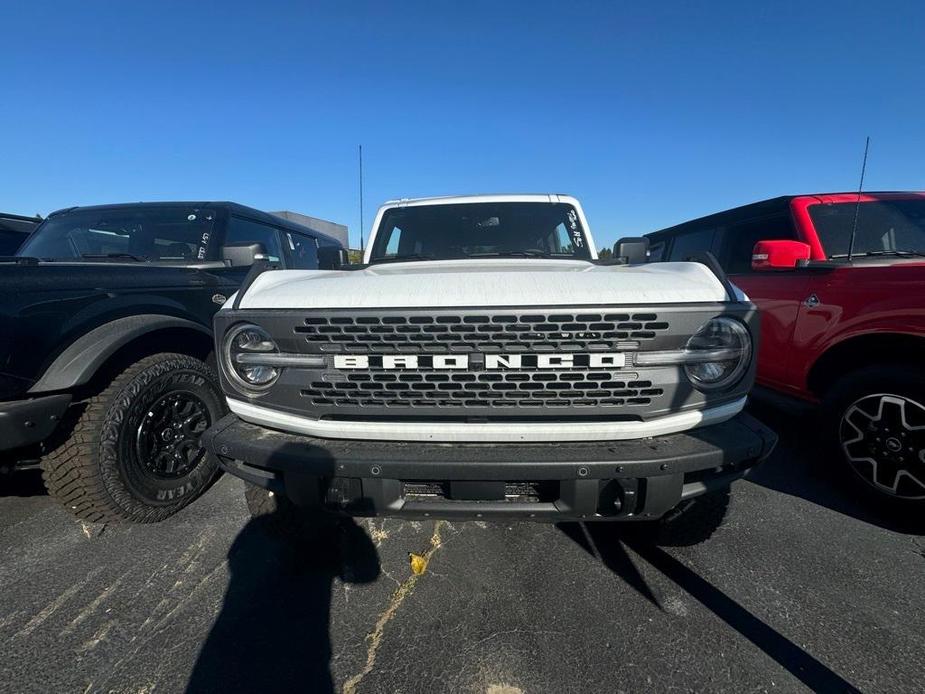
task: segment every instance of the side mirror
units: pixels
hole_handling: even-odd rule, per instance
[[[230,243],[222,247],[222,258],[230,267],[247,267],[252,265],[257,260],[266,258],[266,250],[262,243],[245,243]]]
[[[324,270],[336,270],[349,263],[349,261],[346,249],[334,246],[320,246],[318,249],[318,259],[319,269]]]
[[[626,264],[636,264],[648,262],[649,246],[649,239],[645,237],[623,237],[614,244],[613,251],[613,258],[616,260],[622,258]]]
[[[809,260],[811,251],[809,245],[803,242],[788,240],[769,240],[756,242],[752,255],[752,269],[756,271],[781,270],[793,270],[799,261]]]

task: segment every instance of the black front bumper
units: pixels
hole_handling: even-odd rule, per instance
[[[8,450],[22,447],[43,441],[56,429],[72,398],[71,394],[57,394],[24,400],[0,402],[0,450]]]
[[[777,440],[775,433],[744,412],[727,422],[672,435],[625,441],[549,444],[447,444],[323,439],[281,432],[244,422],[232,414],[221,419],[203,435],[203,444],[218,457],[225,471],[305,505],[321,505],[331,510],[358,516],[457,518],[513,517],[542,520],[590,519],[632,520],[658,518],[685,499],[728,486],[769,455]]]

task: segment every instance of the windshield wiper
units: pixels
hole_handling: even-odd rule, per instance
[[[421,260],[434,260],[434,256],[423,254],[406,254],[402,255],[398,255],[374,258],[372,259],[370,264],[375,264],[389,262],[397,262]]]
[[[925,257],[925,251],[915,250],[906,250],[899,249],[895,250],[875,250],[863,252],[853,252],[851,257],[889,256],[908,257]],[[836,254],[829,257],[832,258],[847,258],[849,254]]]
[[[481,253],[472,253],[466,254],[466,257],[472,258],[489,257],[537,257],[546,258],[550,257],[550,254],[546,252],[537,250],[514,250],[510,251],[485,252]]]
[[[81,254],[80,258],[87,259],[131,259],[140,262],[149,262],[149,257],[126,253],[107,253],[105,254]]]

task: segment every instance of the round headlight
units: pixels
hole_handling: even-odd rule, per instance
[[[717,390],[733,385],[738,382],[749,366],[751,355],[751,339],[748,331],[744,325],[735,319],[724,317],[719,317],[710,320],[697,331],[689,340],[685,349],[687,357],[685,371],[692,384],[700,390]]]
[[[229,378],[238,389],[248,393],[260,392],[271,387],[278,377],[280,372],[278,368],[263,362],[262,357],[279,351],[276,344],[268,333],[260,327],[250,324],[239,324],[227,332],[224,342],[224,361]]]

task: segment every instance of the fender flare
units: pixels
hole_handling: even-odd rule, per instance
[[[30,388],[29,393],[35,393],[66,390],[87,383],[94,375],[100,366],[119,349],[133,340],[146,334],[159,330],[173,328],[185,328],[192,329],[211,337],[211,331],[206,327],[188,319],[156,314],[142,314],[117,319],[104,324],[86,333],[69,345],[49,366],[38,381]]]

